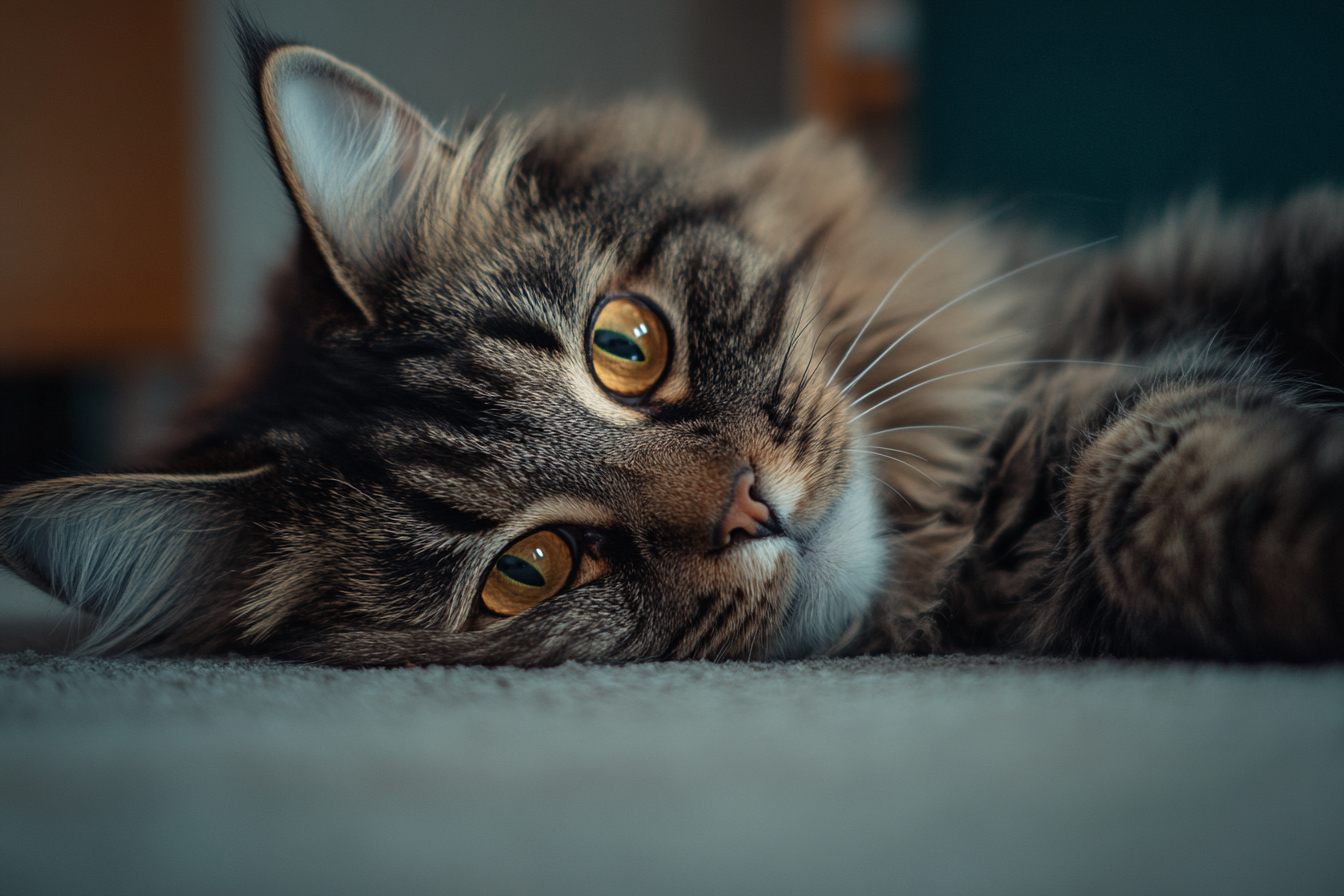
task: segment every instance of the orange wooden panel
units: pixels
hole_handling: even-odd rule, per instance
[[[847,19],[855,13],[856,0],[800,0],[796,13],[800,59],[800,85],[803,112],[826,120],[841,130],[851,130],[871,120],[889,118],[911,98],[913,83],[908,67],[895,59],[854,55],[844,44],[843,34]]]
[[[188,9],[182,0],[144,0],[134,3],[8,3],[0,32],[0,120],[4,121],[0,152],[0,368],[12,369],[73,364],[187,350],[190,333],[190,270]]]

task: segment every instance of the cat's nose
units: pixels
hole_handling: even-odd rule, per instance
[[[717,548],[727,547],[737,538],[760,538],[778,534],[779,528],[775,521],[770,507],[761,497],[755,486],[755,474],[750,469],[738,475],[733,485],[730,499],[716,527],[714,542]]]

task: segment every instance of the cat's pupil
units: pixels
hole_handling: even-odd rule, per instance
[[[497,568],[501,574],[521,584],[532,587],[541,587],[545,585],[545,578],[537,568],[521,558],[511,555],[506,555],[497,562]]]
[[[594,332],[594,344],[603,351],[616,357],[633,362],[644,362],[647,357],[636,342],[623,334],[612,330],[599,329]]]

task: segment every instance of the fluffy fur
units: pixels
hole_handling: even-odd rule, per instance
[[[344,664],[763,658],[840,652],[977,650],[1309,660],[1344,656],[1344,429],[1332,398],[1344,384],[1344,197],[1323,188],[1270,212],[1225,214],[1206,196],[1120,247],[1060,247],[964,211],[891,207],[854,149],[809,126],[748,152],[714,144],[694,111],[658,103],[500,117],[446,138],[370,76],[314,49],[283,44],[243,28],[262,121],[303,225],[292,263],[273,282],[274,321],[248,366],[211,398],[155,470],[32,483],[0,500],[0,556],[20,574],[103,619],[89,650],[241,651]],[[672,348],[666,372],[652,393],[632,401],[605,391],[590,361],[594,309],[611,294],[642,296],[667,327]],[[542,528],[563,533],[577,558],[567,588],[524,613],[500,617],[481,603],[482,584],[506,547]],[[744,475],[771,525],[721,539]]]

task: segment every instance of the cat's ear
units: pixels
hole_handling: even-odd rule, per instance
[[[245,472],[213,475],[116,474],[83,476],[42,481],[16,488],[0,497],[0,559],[21,576],[68,604],[96,616],[96,624],[83,648],[87,653],[131,649],[162,634],[197,607],[229,572],[245,526],[239,491],[254,487],[270,468],[264,467]]]
[[[264,45],[250,52],[259,107],[279,168],[294,201],[337,280],[371,323],[377,318],[370,291],[393,266],[410,255],[416,235],[419,210],[449,148],[437,131],[418,113],[370,75],[317,49],[294,45]]]

